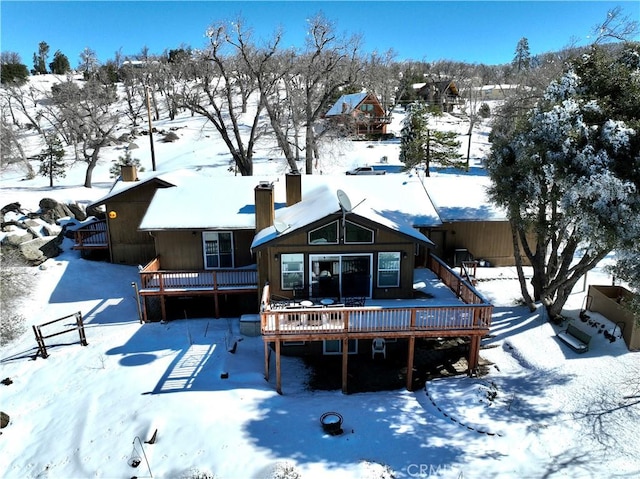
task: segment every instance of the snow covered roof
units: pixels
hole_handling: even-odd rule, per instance
[[[176,185],[164,177],[169,175],[154,172],[153,174],[147,175],[140,175],[142,178],[137,181],[122,181],[119,177],[114,183],[108,193],[91,204],[91,206],[98,206],[104,204],[109,200],[132,189],[136,188],[144,184],[157,181],[165,187],[174,186]]]
[[[141,230],[198,229],[255,229],[255,199],[254,188],[261,182],[266,181],[274,184],[274,203],[276,219],[295,223],[299,228],[341,209],[337,201],[336,190],[341,189],[348,194],[354,207],[354,213],[395,229],[404,223],[411,227],[436,226],[442,223],[419,181],[404,175],[384,175],[368,177],[357,177],[344,175],[304,175],[301,180],[303,202],[287,213],[289,217],[281,219],[279,209],[286,207],[286,189],[284,177],[280,176],[251,177],[235,176],[224,177],[187,174],[167,176],[176,187],[159,189],[155,194],[140,226]],[[316,189],[323,187],[330,193],[314,202],[314,195],[321,195]]]
[[[456,175],[453,179],[450,174],[445,176],[433,176],[424,178],[425,185],[432,203],[443,222],[466,221],[508,221],[507,215],[505,210],[495,205],[490,199],[487,193],[487,189],[490,184],[490,179],[485,176],[478,176]]]
[[[178,187],[160,189],[156,192],[140,225],[140,229],[149,231],[160,230],[191,229],[255,229],[255,202],[254,189],[261,181],[278,182],[279,177],[239,176],[221,176],[211,177],[195,175],[181,177]],[[274,188],[281,195],[275,195],[276,209],[286,204],[286,192],[283,188]]]
[[[349,113],[355,109],[369,94],[365,92],[361,92],[359,93],[349,94],[341,96],[325,115],[326,116],[333,116],[340,115],[345,113]],[[347,109],[343,109],[343,105],[347,105]]]
[[[328,182],[328,176],[309,178],[310,182],[317,185],[307,192],[303,186],[303,198],[301,202],[276,211],[275,217],[278,227],[274,226],[268,227],[257,233],[252,244],[252,249],[268,243],[283,234],[288,234],[332,214],[341,212],[342,208],[337,193],[341,189],[347,196],[351,205],[351,211],[346,213],[347,216],[358,216],[374,222],[424,243],[434,244],[414,227],[411,214],[404,214],[399,208],[401,204],[389,204],[379,196],[370,194],[374,191],[389,191],[390,182],[387,180],[387,188],[380,189],[382,182],[376,181],[372,178],[350,178],[346,181],[333,177]],[[430,205],[423,192],[423,201]],[[363,186],[368,186],[368,188],[358,188]],[[372,187],[376,183],[378,188]],[[438,217],[434,214],[434,220]]]

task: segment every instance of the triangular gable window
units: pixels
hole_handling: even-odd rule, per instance
[[[374,235],[372,230],[348,221],[346,221],[345,230],[345,243],[359,243],[372,244],[374,241]]]
[[[308,236],[308,240],[309,244],[338,244],[338,221],[333,222],[309,232]]]

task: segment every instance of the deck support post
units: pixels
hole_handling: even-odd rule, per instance
[[[480,336],[476,335],[472,335],[470,339],[469,353],[468,362],[468,374],[470,374],[477,368],[479,360]]]
[[[264,344],[264,356],[265,366],[264,377],[267,382],[269,381],[270,352],[270,347],[269,342],[265,341]]]
[[[349,342],[347,337],[342,338],[342,394],[348,394],[347,380],[348,378],[348,344]]]
[[[218,293],[214,293],[214,302],[215,312],[215,316],[217,319],[220,318],[219,303]]]
[[[148,321],[147,305],[148,297],[146,296],[142,296],[142,302],[143,314],[144,322],[147,323]]]
[[[164,294],[161,294],[160,296],[161,310],[161,318],[164,322],[165,321],[167,320],[166,309],[166,299]]]
[[[415,343],[415,336],[411,336],[409,339],[408,352],[407,368],[406,383],[406,388],[408,391],[412,391],[413,379],[413,367],[414,363]]]
[[[281,378],[281,344],[280,339],[276,339],[275,343],[276,361],[276,389],[278,394],[282,395]]]

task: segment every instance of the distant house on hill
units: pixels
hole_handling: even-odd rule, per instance
[[[455,105],[458,104],[460,94],[457,86],[452,80],[438,80],[434,81],[430,81],[419,87],[416,93],[418,97],[430,106],[440,108],[442,112],[452,112]]]
[[[387,126],[390,122],[390,118],[387,114],[375,95],[362,92],[360,93],[348,94],[340,97],[324,116],[328,120],[343,127],[352,135],[379,135],[386,134],[387,130]]]
[[[492,85],[484,85],[481,87],[477,87],[474,89],[479,91],[479,97],[481,101],[504,100],[515,95],[521,90],[529,88],[514,84],[494,84]]]

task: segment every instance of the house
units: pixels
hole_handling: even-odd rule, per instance
[[[405,175],[359,177],[288,174],[284,177],[207,177],[194,172],[181,172],[134,182],[122,182],[98,203],[108,208],[110,244],[117,252],[119,238],[134,238],[123,231],[129,228],[153,241],[153,258],[141,267],[139,293],[145,321],[191,317],[202,311],[207,315],[222,316],[248,314],[258,318],[265,345],[265,376],[269,375],[271,351],[275,352],[277,390],[281,391],[280,356],[283,348],[298,348],[312,353],[341,354],[343,367],[343,389],[346,393],[348,356],[388,340],[407,352],[407,388],[411,388],[415,340],[427,337],[463,336],[469,339],[468,370],[477,368],[480,339],[488,333],[493,308],[470,284],[433,254],[434,243],[419,230],[437,228],[443,224],[421,181]],[[427,297],[416,297],[413,279],[417,267],[429,272],[433,280],[452,295],[444,304]],[[144,198],[131,209],[141,220],[135,228],[123,199]],[[139,252],[146,251],[147,243],[137,242]],[[126,228],[114,220],[127,217]]]
[[[434,253],[456,268],[462,261],[477,260],[492,266],[512,266],[514,262],[513,242],[510,225],[506,211],[495,206],[486,193],[490,183],[489,177],[464,175],[456,175],[455,183],[457,194],[451,194],[452,179],[433,175],[422,180],[441,221],[439,225],[428,227],[422,230],[435,244]]]
[[[120,264],[145,264],[155,256],[154,242],[152,237],[137,229],[157,189],[175,186],[172,182],[160,176],[150,176],[142,181],[138,180],[137,175],[124,175],[113,186],[109,193],[104,197],[93,203],[92,207],[104,207],[106,212],[104,220],[94,222],[76,230],[74,249],[79,250],[84,254],[88,252],[107,251],[110,262]]]
[[[442,112],[452,112],[455,105],[458,105],[460,93],[457,86],[452,80],[434,80],[425,83],[418,88],[416,93],[418,97],[430,106],[440,108]]]
[[[342,95],[325,114],[324,118],[341,127],[345,128],[350,135],[383,135],[387,133],[387,126],[391,120],[378,100],[375,95],[362,92],[358,93]]]

